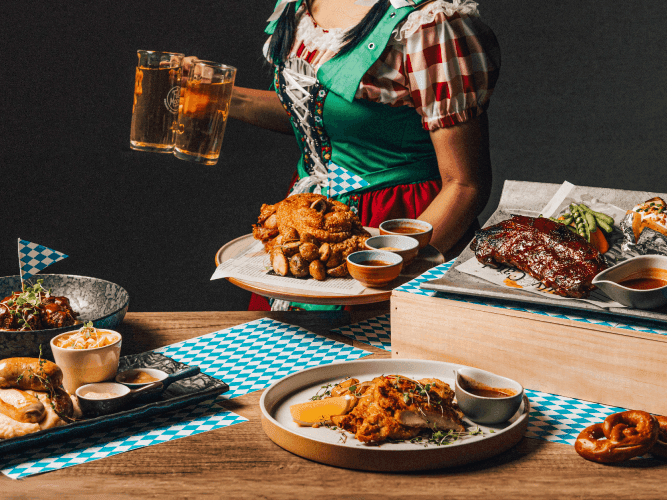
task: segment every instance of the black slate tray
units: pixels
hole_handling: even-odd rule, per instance
[[[229,386],[224,382],[204,374],[200,373],[195,376],[172,383],[167,389],[144,400],[137,401],[121,412],[78,421],[70,424],[45,430],[19,437],[0,441],[0,452],[6,456],[8,452],[35,447],[80,436],[88,435],[97,430],[104,430],[136,420],[150,421],[151,417],[166,412],[182,408],[217,396],[229,390]],[[171,373],[190,367],[159,353],[146,352],[140,354],[121,357],[119,365],[119,372],[134,368],[155,368]]]

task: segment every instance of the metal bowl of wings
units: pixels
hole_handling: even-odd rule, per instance
[[[88,322],[92,322],[95,328],[114,329],[123,321],[129,305],[129,294],[125,289],[114,283],[101,279],[75,275],[39,274],[24,283],[23,289],[19,275],[0,278],[0,359],[11,357],[39,357],[53,359],[50,347],[50,340],[59,334],[76,329]]]

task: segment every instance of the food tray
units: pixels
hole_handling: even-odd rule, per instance
[[[467,296],[483,297],[496,300],[501,300],[567,309],[573,309],[593,313],[602,317],[630,317],[653,321],[667,322],[667,307],[656,310],[641,310],[630,308],[614,308],[604,309],[583,301],[551,299],[545,296],[498,286],[487,281],[456,270],[457,266],[474,257],[474,252],[467,246],[454,263],[449,271],[441,278],[422,283],[420,288]],[[538,216],[544,204],[544,200],[550,200],[561,185],[510,181],[506,181],[499,207],[484,225],[489,226],[509,218],[515,214],[519,215]],[[655,196],[667,198],[667,194],[576,186],[573,191],[573,195],[584,201],[596,198],[621,208],[631,208],[637,204]]]
[[[23,436],[0,441],[0,453],[5,453],[20,449],[47,444],[89,434],[98,429],[105,429],[139,419],[147,420],[156,415],[194,404],[207,399],[212,399],[230,389],[226,383],[204,374],[200,373],[195,376],[172,383],[166,390],[130,405],[127,409],[117,413],[82,420],[66,425],[41,431]],[[147,367],[160,369],[168,373],[173,373],[189,367],[187,364],[181,363],[154,351],[121,357],[119,365],[119,372],[129,369]]]
[[[377,288],[366,288],[362,293],[349,295],[324,291],[318,292],[293,288],[287,288],[272,284],[252,282],[247,280],[230,277],[226,279],[231,283],[244,289],[269,298],[313,304],[334,305],[350,305],[371,304],[389,300],[393,289],[414,279],[435,266],[444,263],[444,256],[434,247],[428,244],[425,248],[421,249],[417,257],[405,267],[397,278],[385,287]],[[219,249],[215,256],[216,267],[229,259],[237,257],[256,241],[250,233],[229,242]],[[374,236],[379,234],[379,229],[365,227]],[[293,278],[296,282],[299,278]]]

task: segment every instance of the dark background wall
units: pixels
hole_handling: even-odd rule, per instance
[[[44,272],[92,276],[116,282],[129,290],[133,311],[194,310],[245,310],[250,295],[223,280],[210,282],[216,251],[226,242],[250,232],[262,203],[282,200],[298,155],[293,139],[237,122],[228,123],[219,164],[209,167],[183,162],[169,155],[135,152],[128,147],[136,49],[172,50],[237,66],[237,85],[268,89],[271,74],[262,61],[263,29],[274,0],[230,0],[175,2],[169,0],[38,2],[4,0],[0,9],[4,20],[0,141],[0,276],[18,274],[16,243],[18,237],[54,248],[71,256]],[[503,53],[501,76],[490,106],[491,150],[494,167],[493,196],[481,218],[487,219],[497,205],[504,179],[574,184],[662,192],[667,191],[667,143],[664,34],[667,4],[659,0],[648,0],[630,10],[627,2],[480,0],[481,17],[495,30]]]

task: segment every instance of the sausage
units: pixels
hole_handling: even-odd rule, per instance
[[[284,254],[281,249],[278,248],[271,251],[270,255],[271,263],[273,270],[278,274],[282,276],[286,276],[289,272],[289,265],[287,257]]]
[[[62,384],[63,374],[61,370],[55,363],[43,359],[23,357],[7,358],[0,361],[0,388],[12,388],[41,391],[49,391],[54,388],[58,387]]]
[[[334,277],[345,277],[349,274],[347,266],[347,262],[344,262],[338,266],[334,268],[330,268],[326,270],[327,275]]]
[[[318,246],[312,243],[306,243],[301,243],[299,247],[299,252],[304,258],[310,262],[315,260],[319,260],[320,255]]]
[[[293,275],[298,278],[302,278],[309,275],[309,264],[301,255],[297,253],[289,259],[289,267],[292,274]]]
[[[46,409],[42,402],[35,396],[19,389],[0,389],[0,412],[16,421],[24,423],[38,423],[42,421],[46,415]]]
[[[331,256],[332,251],[330,246],[329,243],[324,243],[319,247],[320,260],[326,263],[328,261]]]
[[[313,260],[309,265],[309,272],[312,277],[318,281],[322,281],[326,279],[326,269],[322,261],[318,260]]]
[[[281,249],[286,256],[289,257],[299,253],[299,249],[300,243],[297,241],[291,241],[293,242],[288,242],[281,245]]]

